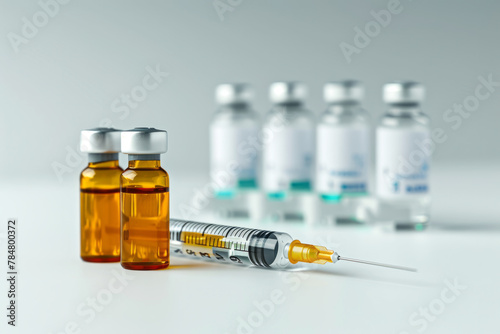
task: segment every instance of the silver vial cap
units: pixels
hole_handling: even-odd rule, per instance
[[[347,103],[358,103],[363,99],[364,95],[364,89],[362,85],[359,81],[351,80],[345,80],[339,81],[329,82],[324,85],[323,94],[325,102],[333,104],[340,103],[338,104]]]
[[[249,84],[242,83],[225,83],[217,86],[215,92],[215,99],[217,103],[221,105],[242,104],[246,104],[250,102],[253,97],[253,92]]]
[[[120,140],[121,138],[121,130],[110,128],[94,128],[92,129],[82,130],[80,140],[80,148],[81,152],[86,153],[116,153],[120,152],[121,146]]]
[[[168,136],[166,131],[153,128],[140,127],[121,132],[121,153],[138,155],[143,154],[157,154],[166,153],[168,149]]]
[[[424,100],[425,96],[425,89],[423,85],[419,83],[411,81],[402,81],[398,82],[393,82],[385,84],[383,88],[383,98],[385,103],[390,104],[418,104]]]
[[[271,101],[276,104],[295,103],[299,103],[304,101],[307,96],[307,88],[304,83],[298,82],[275,82],[271,84],[269,92],[269,97]]]

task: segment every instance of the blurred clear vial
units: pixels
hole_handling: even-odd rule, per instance
[[[212,119],[210,126],[210,174],[216,185],[216,198],[232,198],[238,190],[253,189],[257,188],[258,160],[258,152],[254,144],[257,139],[260,124],[257,113],[252,109],[250,103],[253,97],[253,92],[248,84],[240,83],[229,83],[216,86],[215,97],[218,108]]]
[[[377,128],[376,171],[377,191],[379,202],[379,220],[394,223],[396,228],[403,229],[423,229],[429,221],[429,207],[430,203],[429,188],[429,173],[431,154],[427,148],[430,141],[430,122],[428,116],[423,113],[419,106],[425,95],[425,89],[421,84],[409,81],[387,83],[383,89],[383,98],[388,107]]]
[[[266,117],[263,129],[263,188],[269,198],[274,199],[284,199],[289,192],[301,192],[312,190],[313,177],[315,117],[313,113],[304,107],[304,100],[307,94],[306,86],[299,82],[275,82],[270,87],[270,100],[274,105]]]
[[[320,117],[317,127],[317,142],[316,189],[324,201],[338,202],[344,196],[357,196],[367,194],[369,183],[370,147],[370,124],[368,113],[360,106],[364,93],[361,83],[349,80],[327,83],[324,87],[324,100],[329,105]]]
[[[335,217],[336,221],[349,219],[357,222],[365,219],[362,214],[358,214],[360,202],[356,200],[367,195],[369,191],[370,165],[370,121],[368,113],[361,106],[361,102],[364,96],[364,89],[360,82],[352,80],[346,80],[326,83],[324,87],[324,99],[328,106],[319,119],[317,126],[316,149],[316,179],[315,186],[322,202],[331,204],[344,203],[343,207],[335,207],[336,212],[331,212]]]

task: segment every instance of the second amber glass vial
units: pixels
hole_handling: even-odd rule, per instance
[[[167,131],[150,128],[136,128],[132,130],[122,132],[121,139],[121,152],[128,154],[129,166],[121,175],[121,266],[127,269],[138,270],[152,270],[168,268],[169,263],[169,178],[167,173],[160,165],[160,154],[166,152],[168,147]]]

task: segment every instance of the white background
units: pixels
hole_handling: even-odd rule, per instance
[[[107,118],[115,127],[125,129],[137,126],[155,126],[169,131],[170,147],[165,159],[171,172],[194,170],[206,173],[208,166],[208,123],[215,108],[213,98],[215,85],[222,82],[245,81],[253,84],[256,92],[255,109],[263,114],[271,107],[267,97],[269,84],[277,80],[302,80],[309,86],[310,96],[306,102],[317,115],[324,109],[321,88],[325,81],[348,78],[362,80],[366,87],[365,105],[375,123],[385,108],[381,99],[381,87],[387,80],[412,79],[425,83],[429,94],[423,108],[431,116],[433,128],[443,128],[449,139],[436,149],[434,162],[477,160],[492,162],[500,156],[498,141],[500,90],[494,93],[455,130],[450,127],[455,123],[443,121],[443,113],[475,92],[479,76],[491,75],[500,82],[500,47],[495,42],[498,37],[500,2],[494,0],[472,1],[448,1],[401,0],[402,11],[348,63],[339,46],[343,42],[354,45],[355,27],[362,29],[374,19],[370,12],[387,9],[388,0],[370,1],[319,0],[312,3],[296,0],[286,1],[244,0],[221,20],[210,1],[105,1],[70,1],[16,53],[7,37],[9,33],[22,34],[23,17],[30,19],[41,9],[37,1],[0,0],[0,138],[4,160],[16,158],[16,163],[0,164],[0,172],[8,177],[35,174],[32,166],[36,165],[36,176],[58,182],[51,163],[65,163],[68,148],[77,149],[80,129],[94,127]],[[122,119],[123,112],[113,112],[112,103],[141,83],[149,67],[158,66],[169,75],[164,81]],[[82,163],[63,177],[64,182],[77,176]]]

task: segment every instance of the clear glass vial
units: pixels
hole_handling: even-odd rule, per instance
[[[368,113],[361,107],[364,91],[360,82],[349,80],[326,83],[324,87],[324,99],[328,106],[320,117],[317,125],[316,144],[316,178],[315,187],[320,199],[321,217],[339,223],[355,223],[364,221],[367,217],[362,206],[362,200],[369,194],[370,164],[370,121]]]
[[[263,141],[263,186],[268,204],[272,207],[274,203],[285,201],[289,203],[289,207],[282,207],[278,204],[277,211],[271,208],[271,216],[277,219],[290,220],[302,220],[307,219],[304,215],[308,209],[302,199],[295,204],[295,200],[305,194],[311,194],[313,184],[315,141],[315,117],[313,113],[304,107],[304,101],[307,95],[306,86],[299,82],[275,82],[270,87],[270,99],[274,106],[267,115],[262,129]]]
[[[167,132],[163,130],[159,130],[152,128],[134,128],[136,129],[121,132],[121,149],[123,153],[128,154],[128,167],[121,176],[121,266],[127,269],[140,270],[153,270],[167,268],[169,264],[169,178],[167,172],[161,168],[160,159],[160,154],[167,152],[168,145]]]
[[[242,83],[227,83],[216,86],[215,99],[218,106],[210,124],[210,175],[214,185],[214,193],[215,199],[210,207],[211,211],[215,212],[220,216],[228,218],[247,218],[251,216],[251,202],[258,185],[258,154],[260,149],[258,140],[259,122],[258,114],[252,109],[251,104],[253,93],[249,85]]]
[[[81,237],[80,256],[84,261],[93,262],[120,262],[120,176],[122,172],[118,162],[118,153],[120,149],[120,130],[109,128],[95,128],[81,131],[80,151],[88,154],[88,165],[82,172],[80,176],[80,233]]]
[[[379,203],[379,220],[391,222],[399,229],[412,229],[419,230],[424,229],[429,220],[429,206],[430,202],[429,189],[429,174],[431,154],[429,150],[430,136],[429,117],[422,112],[420,105],[424,98],[425,90],[421,84],[409,81],[387,83],[383,89],[383,98],[388,107],[377,128],[376,170],[377,192]]]
[[[216,87],[215,99],[219,107],[212,119],[210,126],[210,159],[211,175],[213,179],[218,181],[217,185],[216,196],[224,198],[233,197],[237,190],[252,189],[257,188],[257,174],[258,164],[257,155],[258,151],[254,144],[257,138],[259,127],[259,121],[257,113],[251,107],[250,102],[253,96],[251,89],[248,84],[222,84]]]

